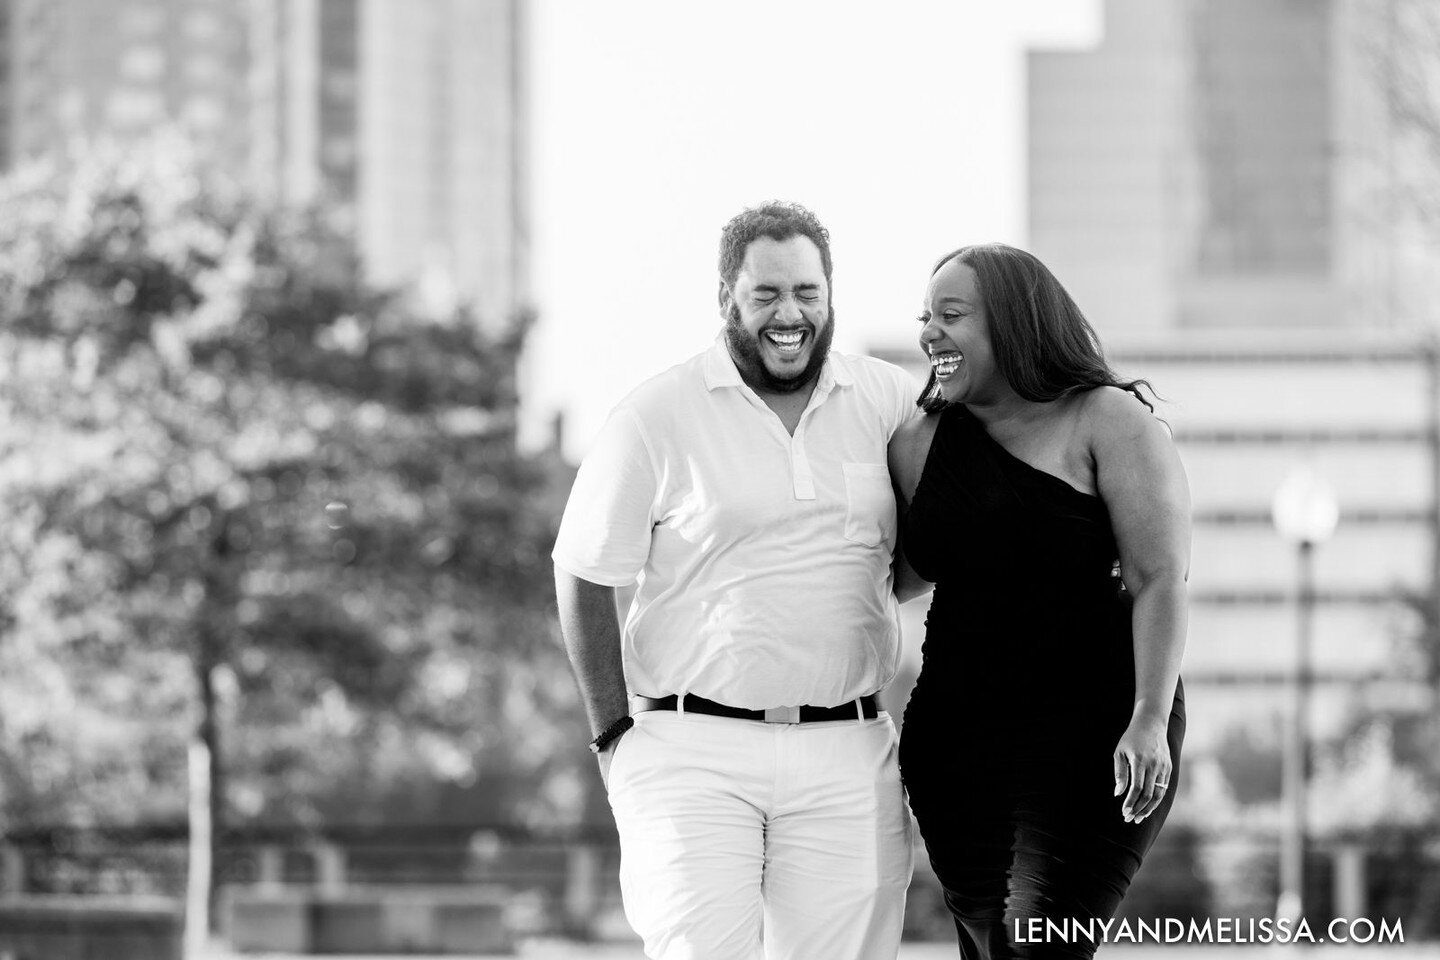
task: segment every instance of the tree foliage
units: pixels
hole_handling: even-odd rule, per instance
[[[366,288],[354,259],[320,219],[264,209],[184,161],[92,157],[72,170],[24,170],[0,186],[0,282],[0,508],[6,533],[0,556],[0,824],[119,823],[184,817],[186,739],[199,727],[217,744],[226,819],[297,824],[403,818],[564,823],[577,818],[588,768],[574,749],[584,730],[553,624],[548,548],[568,478],[556,459],[520,456],[514,442],[516,358],[527,327],[523,319],[483,322],[466,312],[421,317],[398,295]]]
[[[1440,229],[1440,93],[1440,8],[1428,0],[1386,0],[1366,6],[1361,23],[1369,40],[1369,58],[1383,98],[1387,124],[1386,160],[1393,180],[1386,214],[1419,223],[1431,234]]]

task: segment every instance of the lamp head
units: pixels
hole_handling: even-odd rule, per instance
[[[1298,545],[1314,545],[1329,539],[1337,528],[1339,517],[1339,504],[1333,489],[1319,474],[1309,467],[1299,467],[1291,471],[1276,490],[1272,504],[1272,519],[1275,527],[1282,537]]]

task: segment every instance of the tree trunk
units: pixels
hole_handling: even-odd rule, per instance
[[[199,739],[205,749],[206,809],[207,823],[205,873],[206,894],[205,909],[207,934],[217,932],[220,885],[219,843],[225,828],[225,784],[222,734],[223,704],[217,679],[224,664],[236,593],[230,562],[233,554],[229,533],[230,516],[213,503],[211,561],[203,580],[205,589],[200,612],[196,668],[202,711],[199,720]]]
[[[220,664],[213,622],[208,616],[201,627],[200,657],[196,666],[202,711],[197,732],[197,745],[203,752],[203,789],[197,797],[192,779],[192,809],[204,803],[205,883],[206,891],[205,910],[208,930],[213,932],[217,929],[219,886],[219,841],[224,828],[224,803],[223,746],[221,740],[221,703],[216,681]]]
[[[184,939],[184,955],[187,960],[195,960],[202,956],[208,943],[212,914],[211,906],[213,894],[213,852],[212,793],[210,779],[212,755],[202,735],[196,735],[189,744],[188,865]]]
[[[198,624],[194,666],[199,705],[196,732],[189,749],[189,846],[185,943],[187,960],[197,957],[218,925],[218,843],[224,825],[222,744],[220,738],[220,705],[216,679],[221,660],[214,605],[217,591],[214,574],[206,577],[206,592]]]

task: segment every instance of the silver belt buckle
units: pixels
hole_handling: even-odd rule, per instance
[[[796,724],[800,722],[800,707],[787,707],[769,708],[764,711],[764,722],[769,723]]]

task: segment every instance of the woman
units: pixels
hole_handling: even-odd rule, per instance
[[[911,803],[967,958],[1093,955],[1096,944],[1084,938],[1032,937],[1031,917],[1078,924],[1111,917],[1172,805],[1185,720],[1179,669],[1185,633],[1190,510],[1187,483],[1168,432],[1139,391],[1144,381],[1124,382],[1107,366],[1092,328],[1054,276],[1030,253],[998,244],[966,247],[945,256],[931,273],[920,338],[933,372],[918,404],[926,411],[896,436],[889,451],[904,513],[902,542],[911,571],[936,586],[927,622],[923,667],[905,714],[899,760]]]

